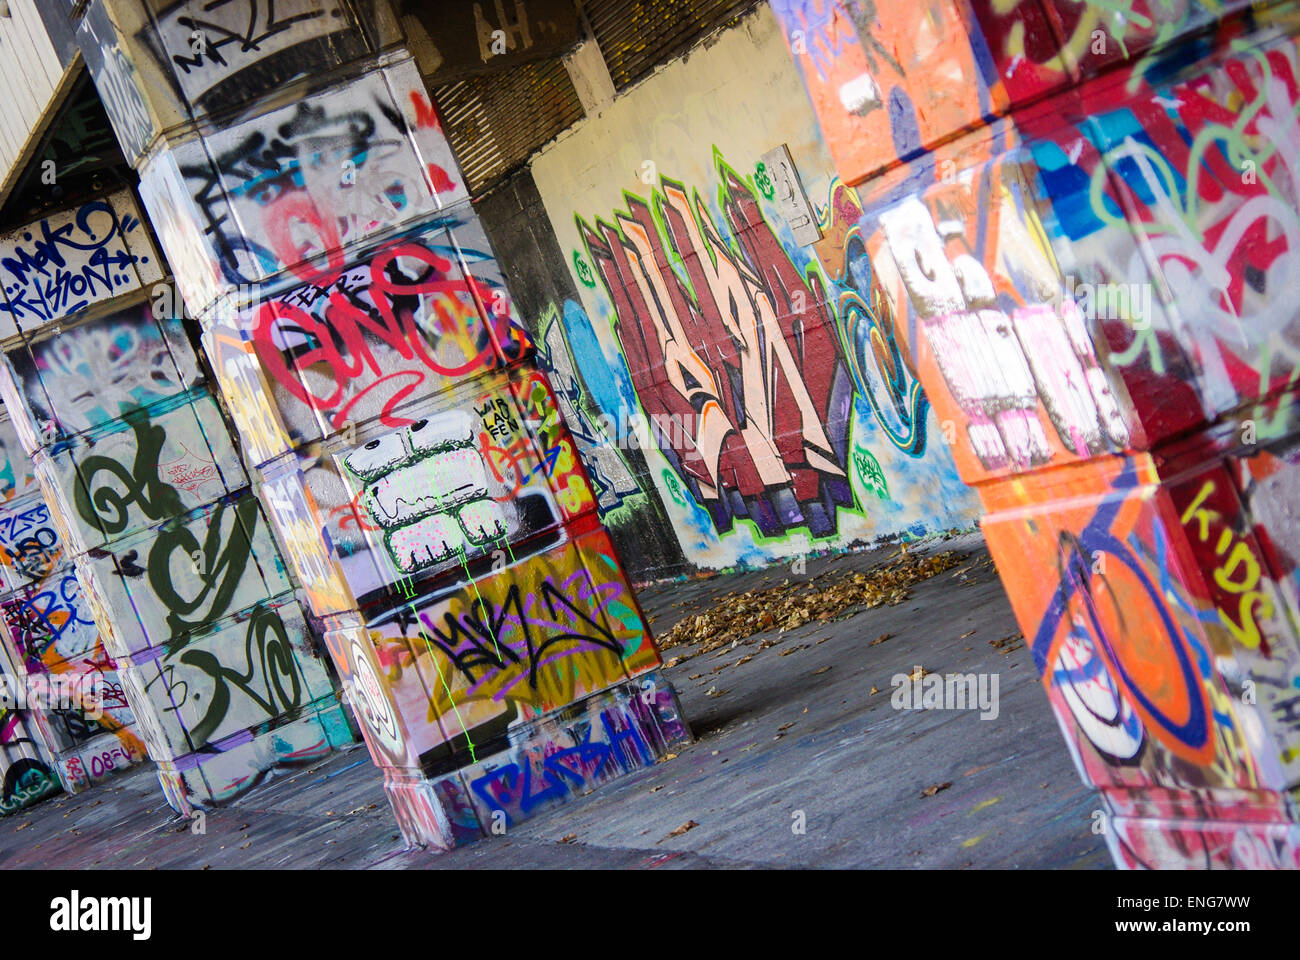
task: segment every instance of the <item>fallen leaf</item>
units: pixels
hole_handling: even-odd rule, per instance
[[[559,839],[557,842],[567,844],[573,843],[577,841],[578,837],[576,833],[569,833]]]
[[[659,842],[674,837],[679,836],[699,826],[695,820],[690,820],[671,831]]]
[[[898,604],[908,600],[908,587],[964,563],[967,558],[950,551],[924,556],[901,550],[882,564],[866,572],[846,572],[833,579],[826,574],[813,581],[786,581],[781,584],[732,593],[718,598],[709,611],[684,618],[658,637],[661,651],[699,643],[701,648],[690,655],[721,650],[770,629],[790,630],[808,623],[842,619],[863,609],[889,604]]]
[[[873,685],[870,690],[869,695],[873,695],[879,692],[879,688],[877,686]]]
[[[821,674],[828,671],[832,669],[831,665],[827,665],[813,671],[813,675]]]
[[[794,726],[797,723],[793,721],[785,723],[777,728],[778,732],[784,731]]]
[[[937,793],[952,786],[952,782],[943,782],[945,783],[933,785],[924,789],[921,794],[927,797],[936,795]]]
[[[892,633],[885,632],[878,636],[875,640],[872,641],[867,645],[872,646],[878,645],[893,637]]]
[[[1022,647],[1023,635],[1018,633],[1012,635],[1003,637],[996,640],[991,640],[987,642],[992,646],[1001,654],[1009,653]]]

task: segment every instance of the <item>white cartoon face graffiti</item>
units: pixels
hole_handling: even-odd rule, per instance
[[[374,521],[383,528],[385,544],[395,564],[406,573],[417,571],[460,555],[466,557],[481,554],[516,525],[512,507],[491,498],[487,464],[474,443],[474,421],[466,412],[451,411],[370,440],[345,458],[347,469],[366,483],[362,500]]]

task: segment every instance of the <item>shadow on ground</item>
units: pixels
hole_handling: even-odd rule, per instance
[[[908,601],[789,631],[768,630],[743,643],[698,656],[699,646],[670,649],[665,658],[690,657],[667,668],[697,740],[673,757],[490,838],[446,854],[404,850],[374,767],[362,746],[266,785],[204,818],[202,834],[166,806],[152,770],[138,769],[84,794],[60,797],[0,821],[0,868],[654,868],[728,867],[1109,868],[1103,840],[1090,832],[1096,794],[1080,782],[1021,640],[1007,600],[978,534],[932,543],[926,551],[956,550],[969,555],[965,562],[911,588]],[[730,593],[882,566],[898,548],[809,560],[802,576],[785,567],[646,588],[639,597],[657,635]],[[890,678],[920,665],[930,672],[998,674],[1000,699],[997,719],[982,720],[977,711],[893,710]]]

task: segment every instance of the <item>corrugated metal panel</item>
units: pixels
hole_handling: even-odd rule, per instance
[[[33,0],[7,0],[8,16],[0,17],[0,61],[5,67],[0,73],[0,157],[0,201],[12,185],[18,173],[18,166],[26,161],[60,92],[66,93],[66,66],[62,63],[49,37]]]
[[[472,194],[478,194],[528,159],[533,152],[585,114],[561,58],[515,66],[500,73],[476,76],[432,90],[446,131]]]
[[[758,5],[757,0],[584,0],[582,6],[617,90],[621,92],[652,72],[658,66],[684,54],[701,39],[717,29],[729,25]]]

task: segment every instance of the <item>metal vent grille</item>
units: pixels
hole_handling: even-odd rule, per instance
[[[478,75],[435,88],[433,92],[445,129],[472,195],[478,195],[525,161],[538,148],[584,116],[583,108],[561,58],[522,64],[499,73]]]
[[[757,0],[584,0],[582,6],[616,88],[620,93],[664,63],[687,52],[697,41],[717,29],[732,24],[757,5]]]

